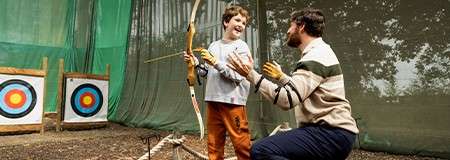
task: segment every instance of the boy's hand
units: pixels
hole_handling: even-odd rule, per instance
[[[217,61],[215,57],[207,50],[202,48],[197,48],[199,49],[195,49],[192,51],[197,51],[201,53],[201,57],[204,61],[213,66],[217,64]]]
[[[183,58],[184,56],[184,61],[187,63],[191,63],[192,60],[194,62],[194,66],[197,66],[199,63],[198,59],[194,56],[192,55],[188,55],[186,51],[184,51]]]

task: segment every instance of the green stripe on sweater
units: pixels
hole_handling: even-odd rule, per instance
[[[318,62],[314,61],[302,61],[298,63],[295,70],[301,69],[313,72],[315,74],[320,76],[324,78],[330,77],[342,74],[342,70],[341,69],[340,64],[330,65],[332,66],[326,66]]]

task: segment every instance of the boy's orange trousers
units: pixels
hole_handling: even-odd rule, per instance
[[[208,146],[208,152],[209,160],[224,160],[224,147],[225,143],[226,133],[227,131],[234,147],[236,156],[237,156],[238,160],[250,160],[250,135],[248,127],[248,121],[245,106],[241,105],[237,105],[215,102],[207,102],[207,116]]]

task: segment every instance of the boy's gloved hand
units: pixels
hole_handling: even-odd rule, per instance
[[[283,73],[280,65],[279,66],[276,62],[270,63],[272,62],[266,62],[263,66],[263,71],[266,76],[267,74],[267,76],[277,80],[280,80],[281,76],[285,73]]]
[[[217,64],[217,61],[215,57],[210,53],[209,52],[208,50],[201,48],[197,48],[199,49],[195,49],[192,51],[197,51],[201,53],[201,58],[209,64],[214,66],[215,65]]]

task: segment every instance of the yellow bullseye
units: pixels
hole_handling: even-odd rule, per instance
[[[13,104],[19,104],[22,100],[22,96],[19,96],[21,95],[14,93],[16,94],[12,94],[10,97],[10,102]]]
[[[90,96],[85,96],[85,98],[84,96],[82,100],[84,104],[89,105],[91,104],[93,100],[92,99]]]

